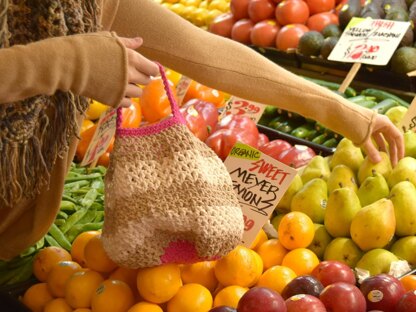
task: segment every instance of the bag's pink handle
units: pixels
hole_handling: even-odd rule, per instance
[[[159,68],[159,70],[164,87],[166,93],[170,104],[172,113],[174,117],[176,117],[180,115],[179,107],[177,104],[175,97],[174,97],[172,92],[163,66],[160,64],[156,62]],[[122,124],[122,109],[120,106],[117,110],[117,129],[120,129]]]

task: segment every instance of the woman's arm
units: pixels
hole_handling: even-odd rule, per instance
[[[32,44],[15,46],[8,48],[0,49],[0,103],[7,103],[16,101],[41,94],[52,95],[58,90],[65,91],[71,91],[77,94],[94,98],[110,105],[117,106],[124,97],[128,77],[128,72],[126,56],[126,50],[120,40],[108,33],[100,33],[96,34],[78,35],[43,40]],[[114,81],[119,81],[115,85]]]

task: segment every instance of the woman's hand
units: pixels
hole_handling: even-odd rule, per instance
[[[159,73],[159,69],[157,65],[153,62],[143,56],[135,50],[141,46],[143,42],[143,39],[139,37],[135,38],[120,38],[120,40],[124,45],[126,47],[128,63],[128,83],[125,92],[124,98],[119,105],[122,107],[129,107],[131,104],[131,98],[136,98],[141,96],[142,90],[137,84],[143,85],[147,85],[150,81],[152,76],[157,76]]]
[[[381,157],[379,153],[379,150],[387,152],[387,148],[386,141],[388,144],[388,148],[391,162],[394,167],[400,159],[404,157],[404,140],[403,135],[397,127],[392,123],[388,117],[383,115],[377,114],[375,118],[374,123],[372,134],[362,145],[362,147],[372,162],[375,163],[381,161]],[[372,137],[377,145],[376,147],[372,141]]]

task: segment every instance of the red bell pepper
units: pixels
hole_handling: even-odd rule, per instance
[[[313,149],[303,145],[296,145],[284,151],[283,151],[278,158],[279,161],[294,168],[299,168],[308,164],[309,162],[316,154]]]
[[[275,139],[259,147],[259,150],[265,154],[276,159],[278,159],[281,153],[286,150],[290,149],[292,146],[290,143],[284,140],[280,139]]]
[[[259,133],[258,146],[259,148],[269,142],[269,138],[267,137],[268,136],[262,133]]]
[[[202,115],[196,110],[194,106],[190,106],[186,107],[182,107],[181,106],[180,111],[184,118],[186,122],[187,126],[194,135],[202,141],[206,140],[209,134],[207,125]]]
[[[197,99],[192,99],[188,101],[181,107],[187,107],[192,106],[201,114],[205,121],[208,127],[208,132],[211,133],[213,132],[218,122],[219,114],[217,107],[213,104],[214,103],[204,101]]]

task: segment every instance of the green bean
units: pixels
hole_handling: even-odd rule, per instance
[[[101,201],[101,203],[97,201],[96,201],[91,205],[90,209],[95,209],[97,211],[102,211],[104,210],[104,206],[103,205]]]
[[[85,180],[92,180],[97,178],[102,177],[102,174],[98,173],[92,173],[92,174],[80,176],[78,177],[69,178],[65,179],[65,183],[80,181]]]
[[[80,224],[84,224],[92,222],[96,216],[96,214],[97,212],[95,208],[90,207],[87,212],[78,222]]]
[[[61,247],[69,251],[70,249],[71,251],[71,244],[65,236],[63,232],[54,224],[53,223],[49,230],[49,234],[58,242]]]
[[[74,191],[79,189],[84,186],[89,186],[90,182],[84,179],[82,179],[82,180],[65,184],[64,187],[64,189]]]
[[[37,250],[35,246],[32,246],[23,251],[20,255],[20,257],[25,257],[31,255],[37,251],[35,250]]]
[[[57,215],[58,220],[59,219],[63,219],[66,220],[68,218],[68,214],[63,211],[59,211]]]
[[[54,224],[58,226],[58,227],[62,227],[65,223],[65,220],[63,219],[56,219],[54,222]]]
[[[76,210],[76,206],[75,203],[69,201],[63,200],[62,202],[61,200],[60,209],[62,211],[74,211]]]
[[[46,241],[49,245],[50,246],[62,248],[59,244],[51,235],[47,234],[46,233],[45,238]]]
[[[81,205],[84,207],[89,208],[96,199],[98,192],[95,188],[91,188],[85,196],[81,201]]]
[[[64,194],[62,196],[62,200],[74,203],[75,204],[77,204],[77,201],[72,197],[66,194],[65,195],[65,191]]]
[[[98,230],[102,229],[103,223],[104,222],[94,222],[96,223],[77,224],[73,226],[67,234],[67,237],[70,242],[72,242],[79,234],[83,232],[90,231]]]
[[[14,270],[15,274],[13,274],[13,277],[6,282],[6,285],[12,285],[20,283],[29,279],[32,275],[33,258],[31,258],[31,261],[29,261],[22,266]]]
[[[94,219],[92,222],[100,222],[104,220],[104,211],[97,211]]]
[[[68,218],[66,221],[66,222],[61,228],[61,230],[64,234],[75,224],[87,213],[88,209],[84,208],[81,208],[70,216]]]

